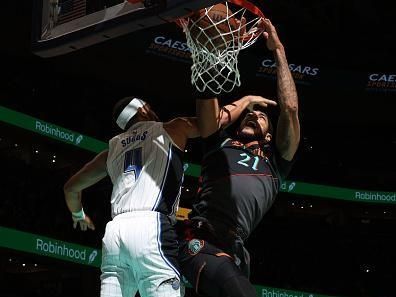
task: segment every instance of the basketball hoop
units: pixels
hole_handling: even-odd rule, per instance
[[[261,21],[265,15],[253,4],[245,0],[230,0],[220,4],[216,4],[177,20],[178,25],[182,27],[187,39],[187,44],[191,51],[191,55],[193,62],[191,69],[191,82],[200,93],[209,90],[215,94],[219,94],[223,92],[231,92],[235,86],[240,86],[240,76],[238,68],[238,57],[240,50],[244,49],[255,43],[258,38],[264,30]]]

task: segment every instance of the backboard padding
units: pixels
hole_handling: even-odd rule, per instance
[[[192,11],[198,10],[204,7],[221,2],[217,0],[147,0],[143,2],[131,3],[126,0],[113,6],[107,7],[91,13],[80,16],[76,14],[74,19],[60,24],[57,23],[57,13],[59,13],[59,1],[95,1],[93,0],[38,0],[33,12],[32,51],[38,55],[44,57],[51,57],[69,53],[95,44],[139,30],[171,22],[178,18],[183,16]],[[82,8],[77,12],[81,14]]]

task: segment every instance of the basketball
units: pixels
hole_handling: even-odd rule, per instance
[[[197,41],[208,50],[212,51],[215,49],[224,49],[227,45],[234,37],[232,31],[238,28],[238,23],[236,19],[230,16],[232,15],[232,11],[224,4],[216,4],[209,8],[200,10],[190,17],[191,21],[195,22],[195,26],[190,27],[190,36]]]

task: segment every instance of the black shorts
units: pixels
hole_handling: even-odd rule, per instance
[[[207,295],[212,297],[229,296],[256,296],[255,290],[244,273],[239,268],[236,264],[233,257],[227,254],[207,241],[198,239],[190,239],[192,240],[182,242],[180,248],[180,261],[181,271],[183,275],[189,282],[197,293]]]

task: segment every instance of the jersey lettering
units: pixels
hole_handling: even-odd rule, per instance
[[[246,163],[244,162],[250,162],[248,161],[252,158],[250,156],[245,153],[241,153],[240,155],[241,157],[245,157],[244,159],[237,162],[237,163],[246,167],[248,167],[250,166]]]
[[[243,158],[243,159],[237,162],[237,163],[246,167],[250,167],[255,171],[259,170],[258,169],[257,166],[258,168],[259,157],[257,156],[253,157],[254,161],[252,165],[248,164],[248,162],[252,159],[249,155],[245,153],[241,153],[240,156],[245,158]]]

